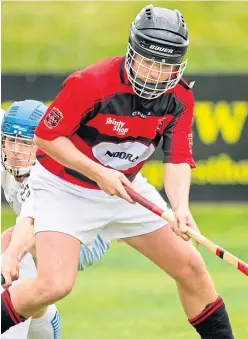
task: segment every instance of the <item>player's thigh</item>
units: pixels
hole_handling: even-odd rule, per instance
[[[155,231],[143,235],[122,239],[128,244],[147,257],[172,277],[179,280],[190,275],[199,275],[201,272],[204,273],[205,269],[204,263],[200,255],[191,242],[186,242],[173,233],[169,225],[167,225]]]
[[[40,232],[36,233],[36,242],[37,266],[38,278],[41,279],[56,288],[60,286],[64,290],[69,292],[73,286],[75,281],[79,258],[80,241],[74,237],[64,233],[52,232],[46,231],[48,232]]]

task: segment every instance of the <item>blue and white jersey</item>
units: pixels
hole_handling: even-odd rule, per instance
[[[2,164],[1,165],[1,183],[4,193],[6,199],[10,206],[15,212],[18,216],[21,210],[21,201],[18,201],[17,195],[20,188],[20,183],[15,180],[14,176],[10,175],[4,168]]]
[[[1,164],[1,182],[5,197],[10,206],[15,212],[18,216],[17,221],[24,217],[29,217],[34,218],[34,194],[30,186],[30,179],[26,177],[22,183],[16,181],[13,175],[7,172]]]
[[[6,199],[10,206],[18,216],[17,221],[24,217],[30,217],[34,218],[34,210],[33,206],[34,202],[34,195],[32,190],[30,187],[30,181],[29,177],[25,178],[22,183],[17,181],[14,176],[7,172],[3,165],[1,163],[1,183],[4,193]],[[1,124],[5,111],[1,108],[0,117],[0,126]]]

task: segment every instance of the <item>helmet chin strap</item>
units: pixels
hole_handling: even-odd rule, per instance
[[[153,100],[152,95],[155,91],[156,88],[154,84],[150,83],[146,83],[146,88],[144,93],[144,88],[145,82],[142,80],[138,78],[136,78],[135,89],[136,93],[139,95],[143,94],[142,95],[142,96],[144,99],[148,99]]]
[[[16,168],[13,166],[6,164],[6,161],[3,161],[3,165],[6,171],[12,175],[17,178],[24,177],[28,177],[32,168],[32,166],[31,166]]]
[[[164,86],[161,84],[163,83],[155,85],[154,83],[145,82],[141,79],[137,77],[135,80],[137,85],[143,86],[142,87],[142,89],[144,85],[146,86],[146,90],[149,91],[149,90],[154,91],[156,89],[162,89],[160,90],[164,89]]]
[[[20,175],[16,175],[13,177],[20,179],[20,178],[24,178],[29,177],[30,173],[30,171],[25,174]]]
[[[132,69],[130,69],[130,73],[135,80],[135,92],[139,95],[141,95],[142,93],[143,98],[148,97],[145,99],[150,99],[150,100],[154,99],[151,97],[155,92],[156,94],[156,89],[163,90],[164,88],[165,87],[161,84],[163,83],[159,84],[156,85],[152,83],[146,82],[139,78],[135,76]],[[146,86],[145,88],[145,92],[144,90],[144,86]]]

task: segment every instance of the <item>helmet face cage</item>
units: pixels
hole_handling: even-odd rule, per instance
[[[161,61],[155,61],[155,58],[148,58],[135,51],[130,42],[129,41],[126,57],[125,67],[127,72],[128,78],[131,84],[135,93],[142,98],[149,99],[155,99],[166,92],[174,87],[180,80],[187,65],[187,59],[183,62],[179,63],[168,63]],[[150,76],[152,72],[153,76]]]
[[[16,177],[24,176],[28,176],[33,166],[35,161],[36,147],[33,142],[33,140],[29,138],[25,138],[21,137],[18,133],[15,135],[9,135],[1,132],[1,160],[4,167],[7,172]]]

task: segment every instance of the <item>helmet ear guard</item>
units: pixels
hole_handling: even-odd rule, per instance
[[[187,60],[183,61],[185,55],[189,44],[187,28],[183,17],[179,11],[175,10],[174,11],[150,5],[141,10],[131,25],[130,33],[125,65],[129,81],[132,85],[134,92],[141,97],[148,99],[155,99],[176,85],[182,76],[187,64]],[[145,63],[149,62],[151,67],[147,67],[147,76],[144,78],[144,71],[139,73],[141,65],[137,65],[138,62],[142,64],[142,68]],[[149,75],[154,73],[154,69],[160,69],[155,80]]]

